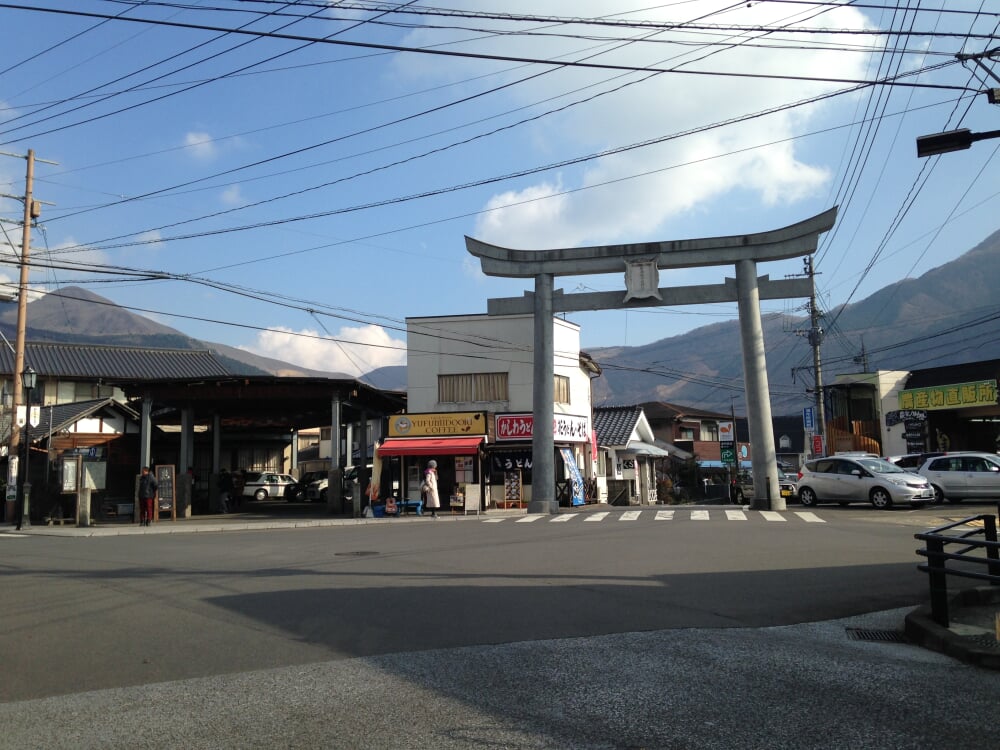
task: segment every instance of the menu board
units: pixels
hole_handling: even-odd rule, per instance
[[[171,518],[176,520],[175,485],[175,465],[157,465],[155,468],[155,477],[158,485],[157,489],[158,499],[156,512],[159,519],[161,512],[169,511]]]
[[[504,472],[504,505],[508,507],[513,504],[521,505],[523,496],[522,493],[522,480],[521,471],[516,470]]]

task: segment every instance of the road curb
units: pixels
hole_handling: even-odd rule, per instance
[[[1000,642],[995,639],[995,631],[991,630],[993,619],[1000,610],[1000,587],[979,587],[958,592],[948,603],[952,627],[944,628],[932,619],[930,605],[920,606],[905,616],[905,631],[908,638],[919,646],[948,655],[963,662],[991,669],[1000,670]],[[982,625],[983,634],[967,634],[956,631],[955,619],[967,619],[962,615],[970,615]]]

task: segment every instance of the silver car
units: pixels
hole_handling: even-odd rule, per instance
[[[800,471],[796,487],[799,501],[804,506],[813,506],[821,502],[830,502],[846,505],[853,502],[870,502],[876,509],[889,509],[896,503],[909,503],[912,507],[935,501],[935,495],[930,483],[922,476],[908,472],[880,458],[836,456],[807,461]]]
[[[1000,457],[994,454],[978,452],[956,452],[931,458],[925,461],[917,471],[930,482],[938,503],[946,500],[955,504],[963,499],[1000,499]]]

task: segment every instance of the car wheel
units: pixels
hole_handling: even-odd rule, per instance
[[[259,501],[263,501],[267,499],[268,495],[266,490],[262,489],[255,490],[254,496],[255,500]]]
[[[942,489],[938,486],[932,485],[935,495],[935,503],[939,504],[944,502],[945,498]]]
[[[814,507],[817,503],[817,498],[815,493],[810,487],[804,487],[799,490],[799,503],[805,507]]]
[[[876,487],[870,491],[870,502],[875,508],[880,510],[889,509],[892,507],[892,499],[889,493],[884,488]]]

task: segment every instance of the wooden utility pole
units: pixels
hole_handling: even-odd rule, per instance
[[[27,156],[26,181],[24,204],[18,297],[17,326],[15,344],[15,355],[11,412],[12,416],[9,457],[19,456],[21,431],[17,426],[15,420],[21,401],[23,388],[22,375],[24,368],[26,328],[26,313],[29,264],[31,221],[40,214],[40,208],[33,199],[34,150],[29,149]],[[8,489],[6,508],[8,521],[13,521],[16,496],[12,497]],[[8,477],[8,487],[17,487],[17,474],[12,472]],[[9,460],[8,466],[16,469],[16,464]]]
[[[41,203],[33,198],[33,187],[35,158],[34,151],[29,149],[26,156],[4,153],[3,155],[27,159],[25,193],[22,199],[24,204],[18,294],[17,331],[14,350],[13,391],[11,395],[11,431],[9,448],[7,496],[5,506],[5,518],[7,522],[13,522],[17,487],[16,460],[21,441],[20,429],[16,427],[16,414],[22,398],[25,354],[26,312],[28,289],[30,242],[32,221],[38,218],[41,212]],[[56,163],[42,160],[50,164]]]

